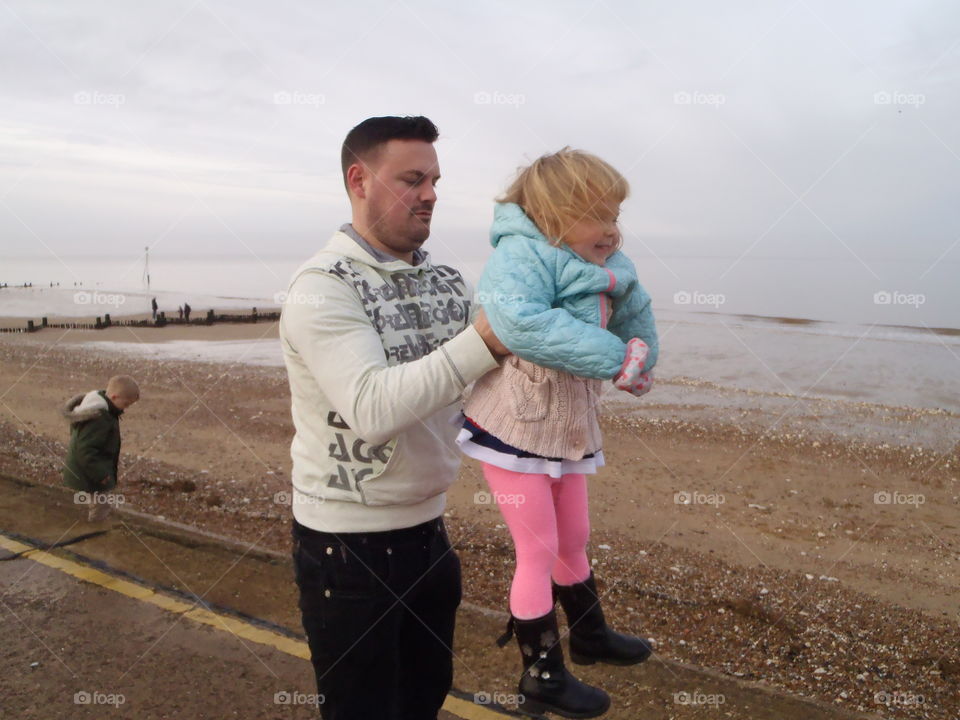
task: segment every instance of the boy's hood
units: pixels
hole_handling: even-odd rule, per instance
[[[105,396],[105,391],[94,390],[86,393],[79,394],[71,398],[62,409],[63,416],[72,423],[84,422],[99,416],[104,410],[109,411],[112,405]]]
[[[508,236],[523,236],[548,242],[535,223],[526,214],[520,206],[514,203],[496,203],[494,211],[494,218],[490,233],[491,244],[496,247],[502,238]]]

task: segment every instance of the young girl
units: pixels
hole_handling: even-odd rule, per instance
[[[464,453],[481,461],[486,480],[508,526],[515,544],[516,568],[510,592],[511,621],[499,645],[504,646],[515,631],[525,668],[519,684],[522,710],[537,713],[551,711],[566,717],[592,718],[606,711],[611,701],[605,692],[579,681],[565,669],[554,605],[558,597],[569,622],[571,660],[581,665],[599,662],[626,665],[643,662],[652,650],[646,641],[614,632],[606,625],[586,551],[589,529],[586,477],[604,464],[597,413],[603,380],[613,380],[615,387],[640,396],[650,389],[659,346],[648,295],[638,282],[633,264],[619,249],[622,240],[617,225],[619,207],[628,194],[628,182],[606,162],[587,153],[566,148],[525,167],[496,207],[490,239],[495,249],[479,282],[478,297],[497,336],[512,353],[495,369],[477,381],[464,406],[465,421],[457,441]]]

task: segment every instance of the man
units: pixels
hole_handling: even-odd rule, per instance
[[[339,228],[327,245],[295,272],[282,310],[280,334],[291,389],[293,424],[293,550],[303,623],[311,650],[324,720],[434,720],[451,685],[454,620],[461,596],[459,559],[450,546],[442,520],[446,490],[455,478],[461,460],[455,445],[460,395],[467,385],[498,365],[495,356],[507,354],[479,309],[471,325],[472,293],[456,269],[432,264],[422,246],[428,238],[440,172],[434,148],[439,130],[425,117],[384,117],[367,119],[349,132],[342,148],[342,170],[352,209],[352,223]]]

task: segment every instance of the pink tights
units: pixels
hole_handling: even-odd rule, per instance
[[[586,580],[591,572],[586,553],[586,544],[589,537],[589,523],[586,478],[583,474],[568,474],[559,479],[541,474],[525,474],[482,463],[484,476],[512,535],[516,556],[516,568],[510,591],[510,611],[518,619],[533,619],[547,614],[553,606],[551,578],[559,585],[571,585]]]

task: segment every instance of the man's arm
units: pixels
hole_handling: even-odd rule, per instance
[[[350,428],[369,443],[378,444],[388,441],[409,426],[457,400],[467,385],[498,365],[477,328],[472,325],[434,351],[417,360],[389,368],[380,336],[372,325],[354,289],[342,280],[324,272],[306,272],[291,287],[281,317],[281,337],[303,360],[323,392]]]

